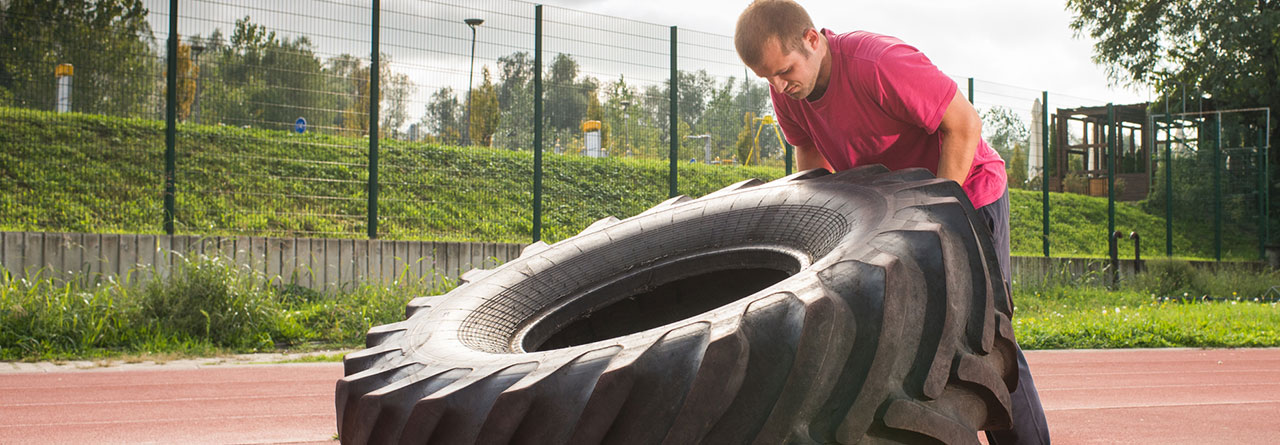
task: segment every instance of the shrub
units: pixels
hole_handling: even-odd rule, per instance
[[[190,259],[184,257],[169,279],[152,281],[146,288],[142,303],[142,317],[161,330],[206,340],[218,346],[233,347],[274,347],[273,333],[278,333],[280,309],[271,286],[263,286],[265,279],[245,268],[238,268],[221,257],[200,256]]]
[[[1182,295],[1184,293],[1195,293],[1195,283],[1200,273],[1187,262],[1165,259],[1154,259],[1145,262],[1146,268],[1145,272],[1130,278],[1127,284],[1129,288],[1161,297]]]

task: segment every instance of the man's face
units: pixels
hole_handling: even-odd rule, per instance
[[[750,67],[756,75],[767,80],[773,89],[796,99],[806,99],[814,90],[818,79],[821,60],[815,52],[817,48],[816,41],[808,34],[816,34],[815,30],[810,30],[805,37],[802,50],[785,53],[777,37],[772,37],[764,45],[760,62],[756,65]]]

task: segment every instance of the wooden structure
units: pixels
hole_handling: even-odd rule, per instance
[[[1099,196],[1107,196],[1108,160],[1108,147],[1107,134],[1108,118],[1106,106],[1058,109],[1054,119],[1056,127],[1055,142],[1056,152],[1050,184],[1051,189]],[[1146,198],[1151,182],[1152,160],[1146,137],[1151,134],[1147,110],[1149,103],[1114,106],[1117,141],[1116,179],[1123,181],[1124,186],[1117,195],[1117,201],[1136,201]],[[1082,189],[1074,189],[1066,183],[1069,176],[1081,177],[1088,180]],[[1072,164],[1078,159],[1078,164]]]

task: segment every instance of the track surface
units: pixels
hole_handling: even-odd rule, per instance
[[[169,365],[81,370],[42,365],[0,365],[0,443],[331,443],[335,432],[333,389],[343,370],[340,363],[274,365]],[[1027,353],[1056,443],[1267,444],[1280,440],[1280,349],[1201,350],[1197,349],[1152,349],[1142,350],[1033,351]]]

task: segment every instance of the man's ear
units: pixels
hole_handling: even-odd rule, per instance
[[[821,34],[816,28],[809,28],[805,33],[803,40],[806,46],[806,48],[810,53],[814,53],[819,49]]]

